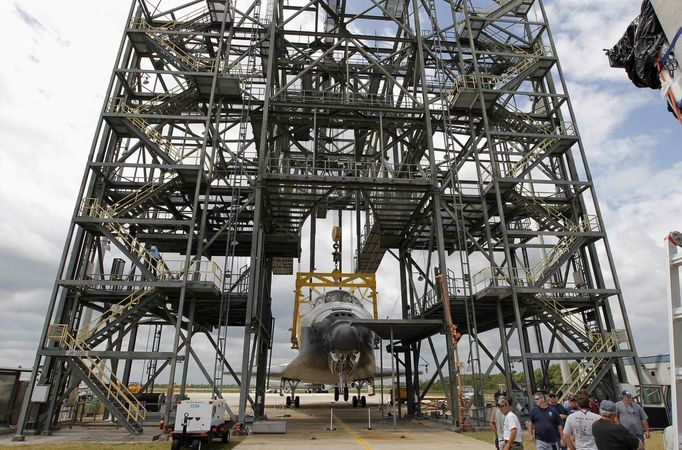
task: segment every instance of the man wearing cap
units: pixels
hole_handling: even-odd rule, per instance
[[[558,449],[560,442],[562,430],[561,419],[558,413],[547,404],[544,393],[537,391],[534,395],[535,406],[531,409],[529,417],[528,428],[529,434],[531,441],[535,441],[536,450],[547,450]]]
[[[650,433],[648,421],[648,417],[641,406],[633,400],[633,394],[627,390],[621,392],[622,400],[616,403],[617,413],[620,423],[643,442],[645,437],[650,439]]]
[[[555,412],[559,415],[562,420],[562,426],[564,422],[568,416],[568,412],[564,406],[558,402],[558,398],[554,392],[549,392],[548,399],[549,407],[555,410]]]
[[[512,398],[508,396],[499,397],[497,405],[500,410],[505,416],[503,430],[503,436],[504,442],[500,450],[523,450],[521,425],[517,415],[511,411]]]
[[[598,450],[628,450],[643,449],[643,443],[626,428],[618,422],[616,404],[608,400],[603,400],[600,404],[600,419],[593,423],[592,428],[592,432],[596,446]]]
[[[569,413],[566,409],[562,404],[558,402],[558,397],[554,392],[550,392],[547,397],[548,397],[548,401],[549,407],[553,409],[559,415],[561,419],[561,424],[563,428],[565,425],[565,421]],[[566,446],[562,439],[561,444],[561,450],[566,450]]]

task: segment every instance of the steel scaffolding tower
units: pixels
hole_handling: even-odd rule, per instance
[[[507,375],[507,389],[525,406],[534,389],[546,385],[549,362],[563,360],[579,361],[563,392],[582,387],[613,398],[624,377],[622,358],[636,356],[625,308],[584,152],[541,0],[449,1],[366,0],[197,1],[133,1],[71,223],[17,433],[20,438],[28,427],[48,431],[66,398],[83,381],[131,433],[140,432],[146,409],[127,390],[134,364],[144,361],[149,373],[143,392],[166,370],[170,395],[176,383],[183,394],[190,362],[197,365],[217,395],[221,395],[224,371],[233,373],[227,327],[244,328],[238,419],[262,415],[268,355],[272,343],[271,276],[293,273],[293,259],[300,257],[303,225],[310,222],[311,264],[314,268],[315,222],[329,211],[347,211],[354,216],[356,243],[355,271],[375,272],[387,253],[399,260],[403,319],[445,319],[435,276],[446,275],[452,317],[469,348],[468,364],[483,377],[498,369]],[[419,413],[420,382],[417,368],[423,343],[403,341],[394,352],[402,354],[409,396],[408,413]],[[427,384],[449,375],[447,398],[455,405],[453,338],[442,356],[430,337],[428,344],[439,368]],[[216,353],[212,375],[191,346],[197,335],[211,343]],[[142,351],[138,332],[154,326],[156,349]],[[166,333],[169,351],[159,351],[156,334],[159,327]],[[526,379],[511,378],[518,362]],[[255,376],[255,397],[248,395],[253,372]],[[174,397],[166,395],[166,420]]]

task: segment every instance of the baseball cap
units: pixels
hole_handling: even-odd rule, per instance
[[[627,390],[624,390],[621,392],[621,396],[626,397],[633,397],[633,395],[631,391]]]
[[[609,400],[602,400],[599,407],[601,411],[615,413],[617,411],[615,403]]]

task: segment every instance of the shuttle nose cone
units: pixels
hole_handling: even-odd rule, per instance
[[[353,350],[358,350],[361,345],[361,340],[357,329],[351,325],[345,324],[339,324],[331,330],[330,337],[331,349],[344,351]]]

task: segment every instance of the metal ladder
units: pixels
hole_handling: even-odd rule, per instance
[[[147,380],[145,381],[144,386],[148,386],[149,392],[153,392],[154,382],[158,364],[158,359],[152,359],[147,366],[146,369]],[[153,338],[151,352],[159,352],[160,348],[161,338],[163,326],[159,324],[154,324]]]
[[[261,1],[259,0],[254,7],[246,73],[242,78],[243,86],[243,94],[238,141],[238,151],[233,157],[232,190],[227,220],[225,262],[223,273],[224,274],[216,341],[217,349],[214,362],[213,379],[213,394],[218,398],[222,398],[225,359],[230,303],[233,292],[233,277],[236,267],[236,242],[241,204],[241,192],[242,184],[245,180],[244,160],[247,156],[246,151],[248,146],[247,139],[247,133],[251,107],[253,80],[256,61],[256,48],[259,38],[260,20],[260,9]]]

